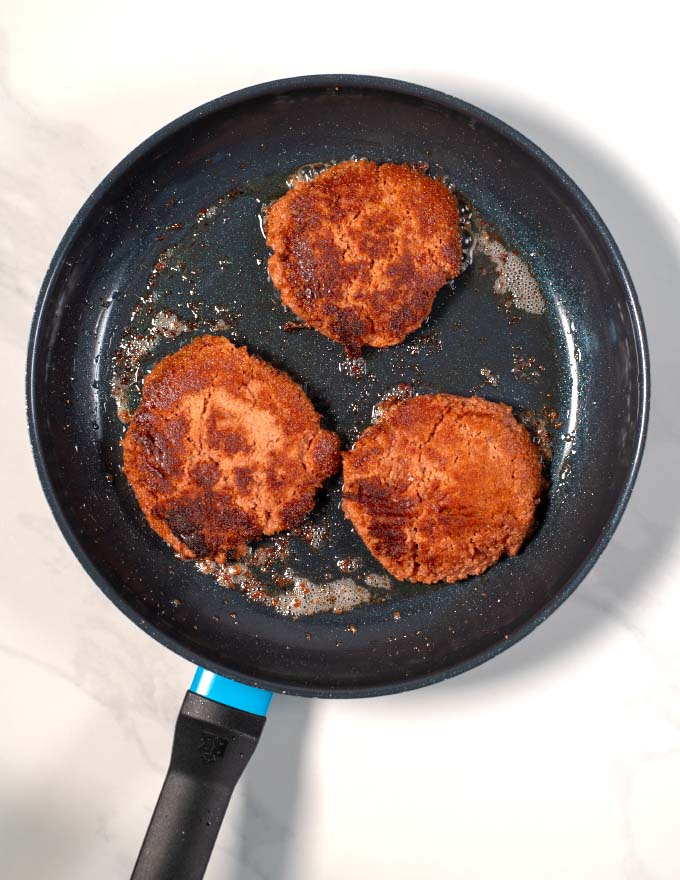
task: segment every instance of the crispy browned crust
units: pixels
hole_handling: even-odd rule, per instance
[[[310,181],[298,181],[288,193],[271,205],[266,214],[267,242],[274,252],[268,263],[270,277],[282,296],[280,300],[311,326],[355,352],[363,346],[385,347],[397,344],[426,320],[441,285],[460,274],[462,254],[457,201],[444,185],[411,166],[349,161],[333,166]]]
[[[320,427],[320,417],[303,391],[289,376],[219,336],[202,336],[159,362],[145,379],[141,401],[123,440],[124,469],[149,524],[180,556],[209,558],[222,563],[228,557],[244,553],[248,541],[298,525],[313,507],[316,490],[340,467],[339,437]]]
[[[351,451],[343,453],[344,475],[343,510],[371,552],[391,574],[400,579],[428,583],[442,581],[453,582],[483,572],[503,555],[517,555],[531,528],[543,487],[540,456],[526,429],[516,421],[509,406],[473,397],[468,398],[439,394],[417,397],[391,405],[380,422],[364,431]]]

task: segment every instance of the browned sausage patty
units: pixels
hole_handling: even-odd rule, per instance
[[[430,583],[441,581],[453,582],[484,571],[504,554],[516,555],[530,531],[543,486],[540,456],[526,429],[515,420],[510,407],[473,397],[469,398],[438,394],[421,396],[394,404],[377,424],[364,431],[351,451],[344,453],[344,511],[373,555],[398,579]]]
[[[134,415],[123,440],[124,470],[150,526],[181,556],[209,558],[223,563],[228,555],[241,555],[251,540],[298,525],[313,507],[316,490],[340,467],[339,437],[320,427],[320,417],[300,387],[287,375],[219,336],[202,336],[159,362],[145,379],[141,404]]]
[[[300,181],[266,211],[266,240],[274,252],[268,263],[271,279],[280,292],[282,301],[308,324],[355,353],[363,346],[385,347],[399,343],[426,319],[441,285],[460,274],[462,253],[457,201],[442,182],[433,179],[410,165],[381,164],[368,161],[347,161],[332,167],[310,181]]]

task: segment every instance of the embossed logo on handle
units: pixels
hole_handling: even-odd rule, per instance
[[[201,740],[199,748],[201,755],[203,761],[208,764],[214,763],[223,757],[226,750],[227,740],[208,731],[201,731]]]

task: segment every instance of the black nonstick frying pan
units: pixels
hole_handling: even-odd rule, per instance
[[[202,667],[180,713],[170,771],[133,876],[149,878],[201,878],[231,791],[260,734],[270,691],[320,697],[354,697],[391,693],[440,681],[483,662],[524,637],[573,591],[611,538],[631,491],[644,445],[649,393],[648,358],[641,315],[630,277],[610,234],[584,195],[542,151],[496,118],[455,98],[408,83],[358,76],[317,76],[263,84],[216,100],[171,123],[140,146],[105,179],[77,215],[52,261],[36,307],[28,356],[28,417],[35,458],[45,493],[64,535],[86,570],[117,607],[160,642]],[[341,476],[328,484],[307,526],[278,545],[263,544],[268,563],[257,572],[275,590],[277,573],[327,586],[347,577],[360,586],[371,584],[371,600],[344,613],[286,617],[176,556],[145,524],[120,468],[123,430],[111,391],[125,375],[132,406],[144,372],[161,357],[203,332],[221,332],[293,375],[348,446],[369,422],[375,405],[401,383],[415,393],[437,391],[484,396],[508,403],[551,448],[550,485],[535,534],[518,557],[503,560],[483,575],[455,585],[418,586],[388,580],[339,512]],[[543,315],[524,312],[498,292],[493,264],[480,253],[454,287],[440,292],[429,321],[397,348],[365,351],[363,362],[348,362],[342,348],[311,330],[293,327],[266,274],[267,249],[258,222],[262,204],[284,192],[286,177],[305,164],[351,158],[429,163],[432,172],[446,174],[462,196],[529,265],[548,303]]]

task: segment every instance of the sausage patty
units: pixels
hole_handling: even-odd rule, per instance
[[[392,405],[379,422],[364,431],[351,451],[344,453],[344,511],[372,554],[398,579],[429,583],[441,581],[453,582],[483,572],[504,554],[516,556],[530,531],[543,486],[540,456],[526,429],[516,421],[509,406],[480,399],[440,394],[414,397]]]
[[[410,165],[381,164],[365,160],[343,162],[324,171],[310,181],[297,181],[290,191],[270,206],[265,217],[267,242],[274,252],[268,263],[270,277],[280,293],[282,301],[307,323],[356,354],[363,346],[386,347],[399,343],[428,317],[438,290],[461,272],[461,238],[457,201],[445,185]]]
[[[208,558],[222,563],[229,556],[242,555],[249,541],[298,525],[313,507],[317,489],[340,467],[339,437],[320,427],[320,417],[300,387],[287,375],[220,336],[202,336],[159,362],[145,379],[141,404],[134,415],[123,440],[124,470],[150,526],[181,556]]]

